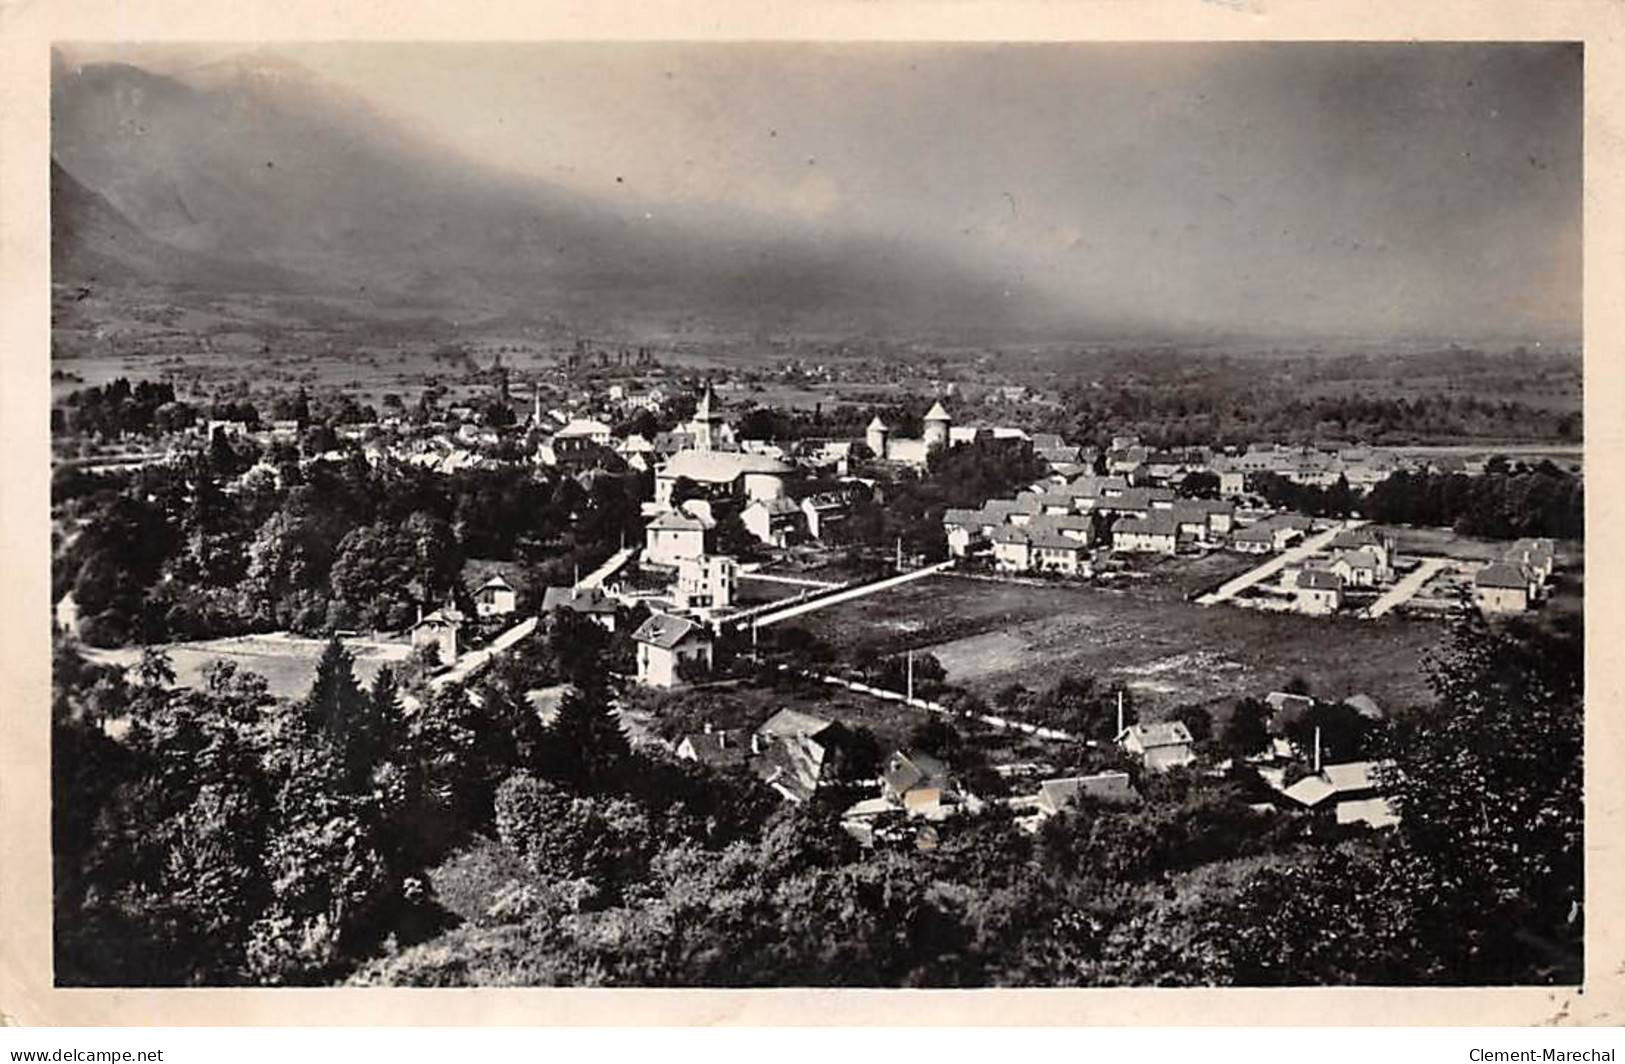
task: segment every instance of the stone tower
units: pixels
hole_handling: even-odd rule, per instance
[[[938,401],[925,416],[923,438],[928,450],[949,445],[951,417]]]
[[[877,459],[885,459],[889,429],[877,415],[870,423],[867,428],[865,441],[867,446]]]

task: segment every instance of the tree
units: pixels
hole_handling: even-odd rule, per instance
[[[561,701],[557,715],[548,729],[546,751],[549,777],[567,783],[582,792],[605,788],[624,764],[630,752],[629,741],[608,701],[608,693],[601,681],[573,684]]]
[[[1268,748],[1270,741],[1267,723],[1271,714],[1268,705],[1258,699],[1244,698],[1238,700],[1223,731],[1221,746],[1232,758],[1245,758]]]
[[[303,711],[313,731],[330,750],[343,787],[354,790],[363,786],[382,752],[384,739],[382,722],[375,718],[369,701],[354,677],[353,657],[336,636],[330,638],[317,665],[312,687],[303,704]]]
[[[1441,959],[1450,980],[1476,984],[1560,981],[1579,974],[1583,935],[1583,637],[1577,618],[1545,630],[1526,625],[1493,631],[1474,613],[1460,621],[1447,648],[1430,662],[1431,681],[1439,701],[1436,712],[1406,716],[1388,747],[1396,765],[1388,783],[1401,820],[1401,836],[1419,860],[1406,878],[1406,887],[1433,900],[1422,912],[1424,938]]]
[[[170,655],[160,647],[143,647],[140,659],[136,667],[136,672],[143,685],[149,687],[163,687],[174,683],[176,676]]]

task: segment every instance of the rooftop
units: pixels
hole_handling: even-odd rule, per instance
[[[633,634],[634,640],[668,649],[672,649],[692,634],[698,633],[702,638],[706,637],[704,630],[697,625],[685,619],[665,614],[652,614]]]

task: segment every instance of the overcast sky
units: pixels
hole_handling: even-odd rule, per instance
[[[431,44],[277,46],[274,50],[475,159],[589,193],[687,212],[744,206],[793,224],[893,234],[1006,272],[1012,283],[1054,293],[1099,316],[1270,334],[1578,336],[1580,303],[1581,49],[1563,45],[1200,44],[1182,45]]]

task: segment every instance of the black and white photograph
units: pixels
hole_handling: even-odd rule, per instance
[[[1586,435],[1582,292],[1586,44],[1579,41],[55,40],[49,55],[49,585],[49,684],[50,975],[54,988],[921,988],[1569,987],[1587,973],[1585,746]]]

